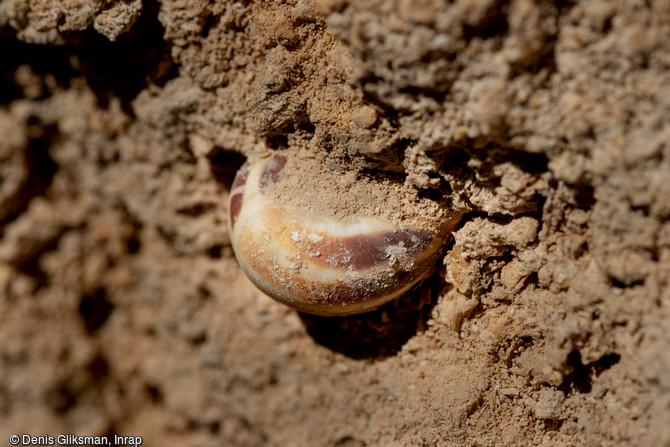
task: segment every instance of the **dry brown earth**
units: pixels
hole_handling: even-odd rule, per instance
[[[138,435],[146,445],[229,446],[670,446],[670,1],[421,0],[217,1],[203,0],[0,0],[0,443],[13,434]],[[390,178],[432,199],[468,210],[435,275],[402,299],[367,315],[337,319],[301,315],[260,294],[239,271],[227,231],[227,196],[235,171],[245,159],[280,150],[305,154],[351,181]]]

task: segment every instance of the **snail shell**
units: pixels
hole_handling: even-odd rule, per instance
[[[357,195],[355,187],[342,189],[336,196],[336,204],[328,203],[324,191],[333,191],[342,176],[320,173],[311,168],[306,176],[304,160],[296,160],[296,156],[277,154],[242,166],[236,176],[230,193],[229,212],[229,228],[234,252],[241,268],[255,285],[269,296],[302,312],[326,316],[345,315],[369,311],[397,297],[431,273],[461,215],[456,213],[450,215],[434,206],[431,217],[417,216],[413,219],[397,220],[379,211],[393,205],[388,197],[397,197],[396,188],[376,182],[369,183],[380,190],[372,198],[387,198],[375,205],[364,190]],[[345,205],[349,205],[347,213],[334,209]],[[352,203],[364,203],[366,206],[352,207]]]

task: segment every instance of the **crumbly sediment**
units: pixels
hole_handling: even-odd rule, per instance
[[[266,194],[292,214],[305,217],[307,219],[330,218],[352,224],[362,217],[377,217],[401,228],[413,228],[430,231],[437,231],[444,221],[457,219],[462,214],[462,210],[447,209],[445,205],[425,197],[420,197],[418,190],[405,182],[381,175],[369,175],[365,173],[353,171],[336,172],[317,159],[294,154],[282,153],[288,160],[280,175],[280,179],[266,190]]]

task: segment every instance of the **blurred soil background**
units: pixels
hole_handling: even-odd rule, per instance
[[[670,1],[419,0],[218,1],[202,0],[0,0],[0,443],[13,434],[142,435],[145,445],[227,446],[670,446]],[[399,300],[367,315],[330,319],[301,315],[260,294],[238,269],[227,231],[227,195],[235,172],[246,158],[281,150],[305,152],[353,178],[389,176],[414,186],[427,197],[446,198],[469,210],[433,277]]]

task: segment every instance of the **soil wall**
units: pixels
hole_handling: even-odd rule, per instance
[[[670,446],[670,1],[419,0],[217,1],[199,0],[0,0],[0,443],[12,434],[142,436],[145,445],[233,446]],[[234,258],[227,226],[227,198],[235,172],[246,159],[256,159],[274,151],[299,154],[352,181],[390,179],[466,214],[430,279],[375,312],[340,319],[301,315],[261,294],[245,277]],[[332,192],[326,185],[317,194],[327,201]]]

